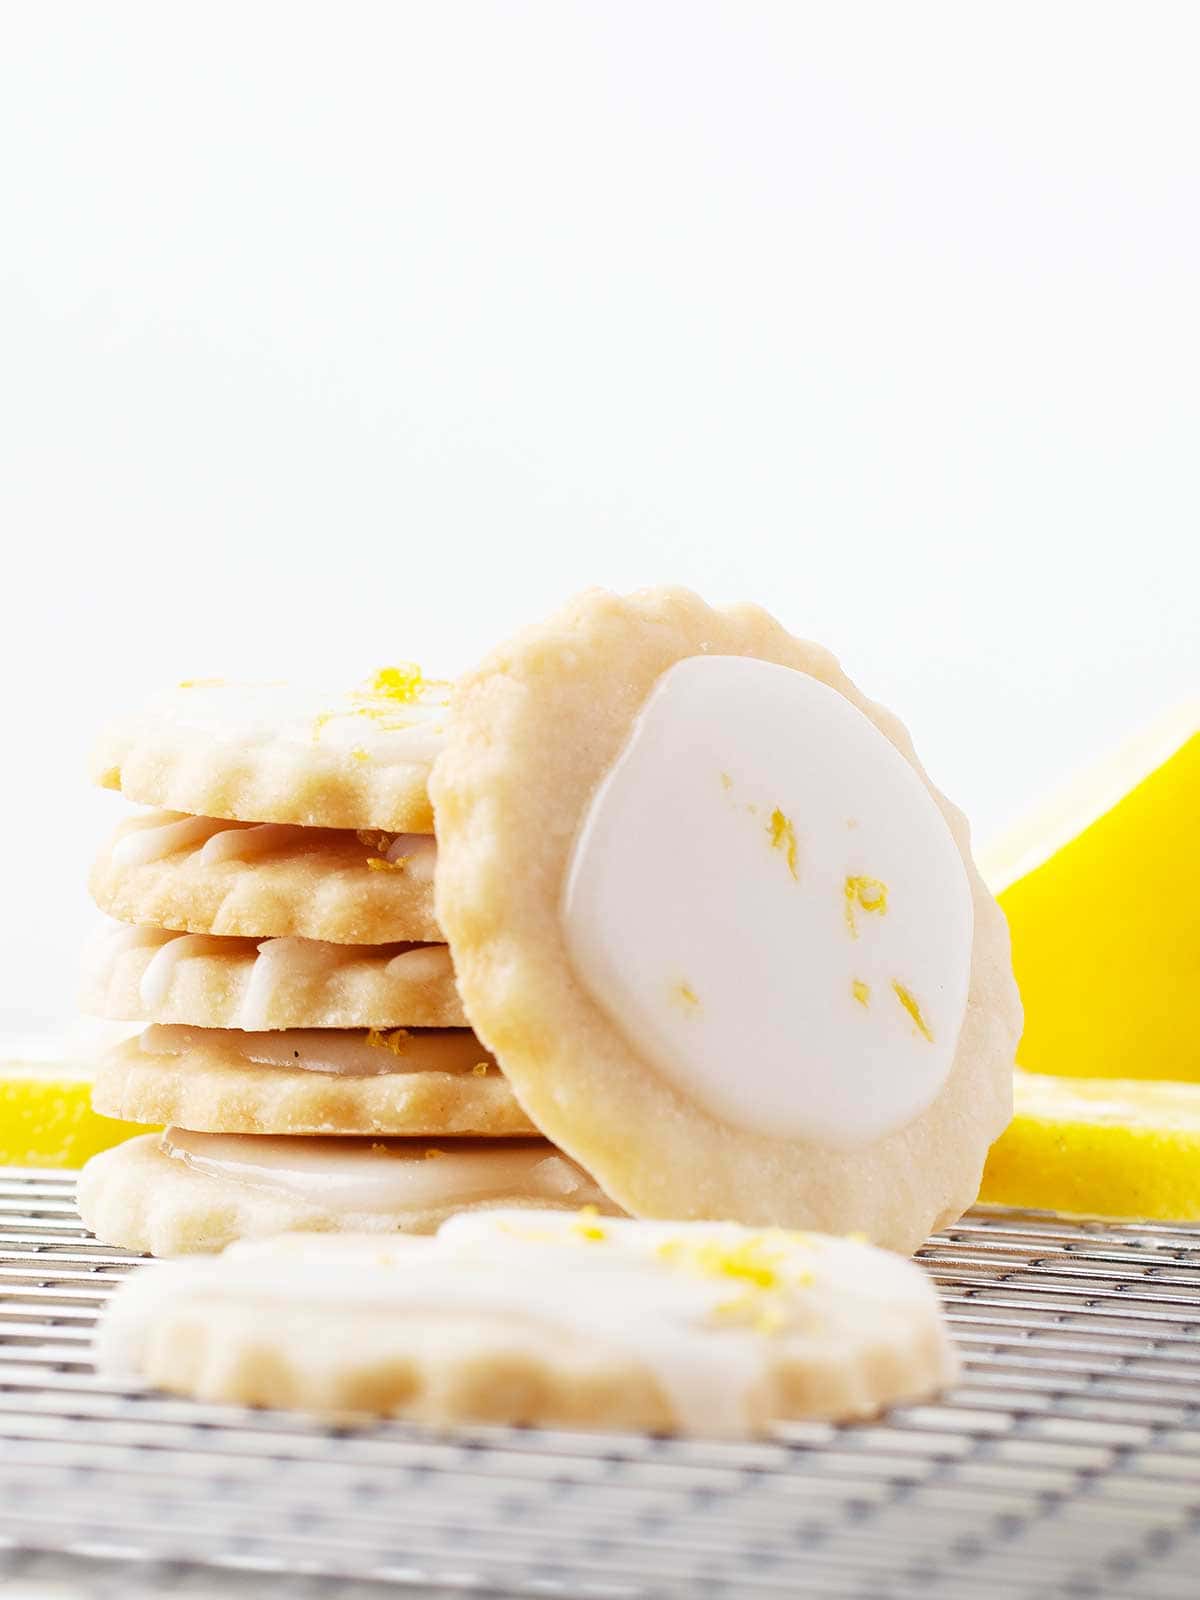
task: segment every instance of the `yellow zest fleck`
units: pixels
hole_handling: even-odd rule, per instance
[[[386,853],[397,835],[381,830],[361,829],[356,831],[356,837],[364,846],[381,854]]]
[[[383,1048],[398,1056],[405,1051],[410,1034],[406,1028],[398,1028],[390,1030],[382,1030],[375,1028],[368,1028],[365,1041],[370,1046]]]
[[[413,703],[419,698],[425,682],[421,669],[416,663],[406,662],[399,665],[379,669],[370,681],[369,689],[372,694],[382,696],[398,703]]]
[[[911,992],[897,980],[892,980],[892,988],[904,1009],[909,1015],[919,1031],[928,1041],[933,1042],[934,1035],[922,1014],[919,1004]]]
[[[671,997],[680,1008],[688,1015],[695,1016],[699,1014],[701,1009],[700,999],[690,984],[685,980],[680,980],[671,987]]]
[[[363,747],[357,746],[350,750],[351,758],[359,762],[365,762],[369,760],[369,754]]]
[[[225,685],[226,680],[218,677],[210,677],[185,680],[179,682],[178,687],[184,689],[218,687]]]
[[[798,879],[798,857],[797,844],[793,822],[777,807],[772,812],[768,828],[771,847],[784,852],[789,872],[794,879]]]
[[[320,713],[314,718],[312,729],[312,739],[314,743],[318,742],[326,725],[338,715],[337,711],[329,710]]]
[[[733,787],[733,780],[728,772],[722,771],[720,774],[720,778],[723,788],[727,791]]]
[[[472,1074],[477,1077],[483,1077],[487,1075],[489,1070],[489,1063],[486,1061],[481,1061],[473,1065],[472,1069]]]
[[[440,1148],[434,1147],[428,1147],[424,1152],[424,1159],[435,1159],[443,1156],[447,1153]]]
[[[865,1008],[869,1006],[870,988],[868,984],[858,979],[853,979],[851,986],[851,992],[854,999]]]
[[[867,913],[887,914],[888,886],[879,880],[864,876],[847,876],[844,883],[845,912],[846,924],[853,938],[858,936],[855,914],[856,908]]]
[[[760,1289],[777,1289],[783,1281],[779,1269],[784,1252],[777,1246],[772,1245],[764,1235],[754,1235],[734,1245],[717,1238],[696,1240],[674,1239],[665,1241],[658,1247],[657,1254],[663,1261],[680,1266],[704,1276],[740,1280]]]
[[[781,1332],[788,1322],[787,1314],[774,1295],[751,1291],[727,1301],[721,1302],[713,1308],[713,1315],[719,1318],[748,1324],[753,1331],[765,1336],[770,1336]]]
[[[578,1237],[591,1242],[605,1241],[608,1237],[608,1230],[591,1220],[599,1215],[598,1208],[594,1205],[586,1205],[579,1210],[578,1219],[572,1226],[571,1232]]]
[[[401,872],[405,871],[410,858],[406,856],[392,860],[382,857],[369,857],[366,864],[369,870],[381,871],[394,871]]]

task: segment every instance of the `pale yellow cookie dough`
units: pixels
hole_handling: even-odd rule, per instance
[[[257,1035],[236,1030],[156,1027],[107,1051],[95,1064],[92,1104],[101,1114],[154,1125],[172,1124],[197,1131],[279,1135],[504,1136],[536,1133],[490,1055],[469,1030],[333,1032],[334,1044],[357,1044],[387,1067],[370,1076],[267,1064],[254,1059]],[[321,1039],[283,1033],[279,1038],[297,1043],[297,1055],[311,1043],[320,1055]]]
[[[432,901],[436,848],[430,836],[234,822],[153,811],[124,821],[95,861],[88,884],[93,898],[105,913],[122,921],[184,932],[259,938],[296,936],[342,944],[371,944],[441,940]]]
[[[446,945],[338,945],[294,938],[261,941],[174,933],[156,929],[119,926],[102,931],[86,955],[81,1006],[84,1011],[108,1018],[218,1028],[462,1027],[466,1025]]]
[[[646,1217],[732,1218],[744,1223],[861,1232],[877,1243],[908,1253],[932,1230],[958,1217],[976,1198],[985,1153],[1011,1117],[1013,1060],[1021,1023],[1004,919],[972,864],[965,820],[929,783],[899,720],[861,695],[826,650],[794,638],[757,606],[713,610],[686,590],[658,590],[623,598],[594,590],[500,648],[458,685],[446,744],[431,778],[439,844],[436,911],[451,945],[465,1008],[536,1125],[589,1169],[625,1209]],[[796,669],[837,691],[869,718],[920,776],[951,831],[968,876],[975,922],[966,1010],[949,1076],[932,1104],[901,1129],[854,1148],[748,1133],[710,1114],[670,1083],[634,1048],[580,983],[569,957],[560,907],[576,834],[598,785],[624,750],[637,715],[662,674],[679,661],[699,655],[744,656]]]
[[[689,1224],[649,1224],[543,1212],[459,1216],[429,1240],[294,1237],[234,1248],[216,1262],[182,1263],[132,1276],[109,1304],[98,1338],[99,1369],[119,1382],[137,1376],[167,1390],[209,1401],[400,1417],[438,1425],[475,1422],[650,1430],[720,1437],[754,1436],[790,1419],[863,1419],[895,1403],[926,1400],[955,1380],[957,1364],[931,1283],[916,1265],[864,1245],[825,1237]]]
[[[501,1206],[616,1209],[586,1173],[545,1140],[426,1141],[255,1139],[286,1160],[289,1146],[305,1146],[298,1159],[335,1147],[362,1162],[411,1163],[440,1176],[456,1155],[487,1162],[510,1151],[522,1166],[514,1178],[474,1182],[448,1179],[438,1198],[356,1208],[331,1202],[312,1178],[290,1187],[272,1181],[251,1181],[202,1168],[163,1150],[173,1136],[222,1154],[230,1147],[244,1147],[251,1139],[180,1133],[168,1127],[165,1134],[146,1134],[90,1160],[79,1175],[77,1205],[85,1225],[104,1243],[159,1256],[218,1252],[237,1240],[266,1238],[284,1232],[429,1233],[456,1212]]]
[[[337,828],[429,832],[433,825],[426,787],[430,763],[440,747],[442,711],[449,685],[423,679],[417,668],[407,665],[383,669],[357,689],[324,690],[285,683],[246,684],[213,679],[184,682],[104,730],[92,754],[91,771],[94,781],[140,803],[197,815]]]

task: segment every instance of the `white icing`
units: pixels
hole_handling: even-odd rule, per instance
[[[154,1010],[165,1002],[179,963],[192,957],[204,957],[223,954],[228,950],[228,941],[215,936],[186,934],[169,935],[145,968],[139,984],[139,999],[147,1009]]]
[[[224,1052],[240,1054],[248,1063],[336,1075],[357,1076],[395,1075],[418,1072],[470,1073],[482,1065],[494,1070],[494,1060],[469,1029],[383,1030],[293,1029],[263,1031],[211,1030],[179,1025],[156,1024],[144,1030],[139,1041],[143,1053],[181,1057],[196,1049],[217,1044]]]
[[[572,1201],[579,1206],[603,1198],[591,1178],[546,1140],[450,1140],[440,1146],[413,1139],[386,1140],[194,1133],[171,1127],[162,1135],[163,1152],[208,1175],[288,1194],[332,1210],[350,1213],[435,1210],[492,1198]]]
[[[403,702],[365,690],[345,692],[284,683],[200,682],[181,686],[153,703],[150,713],[182,733],[194,732],[230,745],[296,745],[344,753],[363,749],[373,761],[405,763],[431,760],[441,748],[441,725],[448,696],[447,685],[425,684],[415,702]]]
[[[415,882],[427,883],[433,880],[436,862],[436,842],[432,835],[399,834],[385,853],[385,859],[392,863],[404,859],[406,875]]]
[[[950,1072],[965,1011],[971,966],[973,907],[966,871],[948,825],[914,769],[868,718],[838,692],[800,671],[740,657],[694,657],[676,664],[655,684],[621,755],[595,793],[575,846],[564,896],[563,929],[577,975],[617,1028],[684,1096],[724,1121],[753,1133],[861,1146],[906,1125],[934,1100]],[[846,886],[856,879],[886,885],[886,910],[871,887],[848,903]]]
[[[250,1030],[265,1029],[280,981],[286,976],[302,976],[310,981],[316,981],[344,960],[346,947],[296,936],[288,936],[263,941],[257,945],[257,953],[238,1012],[238,1027]]]
[[[333,1308],[386,1314],[394,1321],[399,1352],[412,1314],[461,1315],[509,1349],[530,1326],[605,1344],[652,1374],[684,1433],[738,1436],[761,1424],[775,1412],[774,1376],[781,1360],[790,1358],[832,1368],[885,1338],[876,1328],[883,1319],[902,1336],[920,1328],[936,1338],[939,1320],[932,1288],[914,1264],[854,1242],[775,1232],[755,1235],[734,1225],[668,1224],[574,1218],[555,1212],[495,1211],[452,1217],[431,1240],[299,1235],[236,1246],[215,1262],[173,1264],[133,1276],[114,1298],[99,1330],[99,1363],[103,1371],[136,1372],[143,1359],[145,1335],[157,1316],[193,1302],[262,1305],[279,1317],[280,1338],[288,1338],[289,1311]],[[766,1265],[770,1283],[749,1282],[737,1269],[747,1258]]]
[[[385,969],[388,976],[412,983],[438,980],[444,973],[447,957],[447,947],[439,944],[418,945],[402,950],[389,960]]]
[[[246,827],[219,825],[222,831],[213,833],[200,852],[200,860],[208,865],[231,860],[250,860],[275,851],[301,844],[316,831],[296,825],[264,823]]]
[[[130,869],[146,865],[178,852],[212,840],[213,836],[228,828],[230,824],[202,816],[184,816],[161,821],[153,821],[122,834],[112,847],[112,862],[117,868]]]

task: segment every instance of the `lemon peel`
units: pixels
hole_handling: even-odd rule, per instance
[[[1200,1084],[1136,1079],[1061,1077],[1018,1071],[1015,1075],[1015,1116],[1009,1128],[992,1147],[984,1169],[980,1199],[989,1203],[1127,1220],[1200,1221]]]

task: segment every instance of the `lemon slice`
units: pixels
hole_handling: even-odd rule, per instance
[[[1200,732],[1200,701],[1172,712],[1097,768],[1084,774],[982,856],[982,871],[1009,918],[1014,967],[1026,1013],[1018,1061],[1028,1071],[1085,1077],[1160,1078],[1200,1081],[1200,1032],[1193,1020],[1200,970]]]
[[[140,1126],[100,1116],[91,1110],[91,1075],[87,1068],[50,1041],[0,1040],[0,1165],[39,1168],[79,1168],[93,1155],[147,1129]]]
[[[1182,1221],[1200,1219],[1200,1084],[1132,1080],[1063,1078],[1017,1072],[1015,1078],[1015,1115],[1011,1126],[991,1148],[984,1170],[980,1199],[985,1202],[1107,1218]]]

